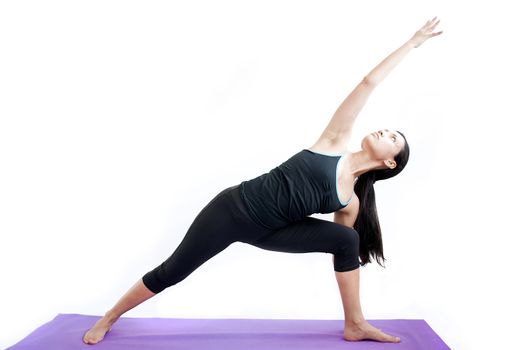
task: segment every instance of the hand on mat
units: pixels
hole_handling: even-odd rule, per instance
[[[410,40],[414,45],[415,49],[420,46],[428,39],[439,35],[443,33],[442,31],[434,32],[435,28],[439,24],[440,20],[435,17],[431,20],[426,22],[424,26],[418,30]]]

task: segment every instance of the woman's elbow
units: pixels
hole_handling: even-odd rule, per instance
[[[369,87],[372,88],[376,87],[378,83],[376,79],[371,76],[367,75],[363,78],[361,84]]]

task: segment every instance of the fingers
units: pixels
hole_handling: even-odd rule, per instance
[[[436,15],[432,20],[428,20],[422,28],[428,30],[433,31],[435,28],[440,22]]]
[[[438,21],[432,23],[432,24],[429,28],[432,32],[440,22],[440,20],[436,20]]]
[[[427,21],[426,23],[417,33],[422,36],[426,38],[425,39],[440,35],[444,32],[442,31],[434,32],[434,31],[440,22],[436,15],[432,20]]]

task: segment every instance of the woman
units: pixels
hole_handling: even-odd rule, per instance
[[[412,48],[417,48],[428,39],[443,33],[434,31],[439,22],[436,17],[429,21],[404,44],[387,57],[364,78],[341,104],[315,144],[299,152],[270,172],[222,191],[198,214],[179,246],[167,260],[143,276],[82,338],[86,344],[97,344],[121,315],[165,289],[181,281],[202,264],[234,242],[241,241],[264,249],[293,253],[316,252],[332,253],[335,273],[343,304],[345,320],[344,339],[351,341],[370,339],[382,342],[400,342],[399,338],[385,333],[369,324],[364,318],[359,300],[359,266],[370,262],[372,256],[381,265],[384,260],[380,230],[374,199],[373,182],[397,175],[406,165],[409,155],[409,148],[403,133],[386,129],[367,135],[361,142],[361,150],[353,153],[346,150],[355,120],[373,90]],[[334,222],[313,218],[309,214],[334,212]]]

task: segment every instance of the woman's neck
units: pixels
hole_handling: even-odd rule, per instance
[[[377,160],[370,157],[368,153],[367,153],[362,150],[355,152],[347,152],[347,160],[349,164],[350,173],[355,177],[358,177],[368,171],[377,169],[382,167],[383,165],[382,161]]]

